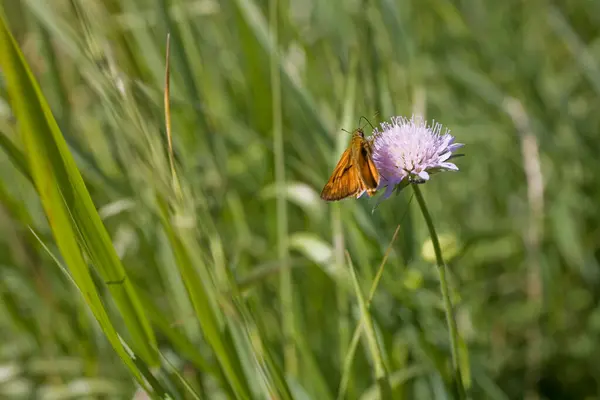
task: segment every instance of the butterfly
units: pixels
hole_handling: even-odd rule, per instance
[[[351,196],[359,197],[366,191],[369,196],[373,196],[376,192],[380,179],[380,175],[372,159],[372,142],[365,138],[364,132],[360,127],[352,133],[352,138],[348,147],[341,156],[332,174],[323,189],[320,196],[323,200],[330,201],[336,201]]]

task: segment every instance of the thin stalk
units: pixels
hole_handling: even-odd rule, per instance
[[[277,189],[276,209],[277,221],[278,258],[281,266],[280,279],[280,296],[283,334],[284,340],[284,355],[285,371],[292,376],[296,376],[297,366],[297,359],[294,341],[294,325],[293,292],[291,271],[288,267],[288,238],[287,203],[284,190],[285,184],[285,175],[284,148],[282,128],[281,81],[279,61],[278,36],[278,26],[277,22],[278,12],[278,0],[269,0],[269,20],[274,50],[271,54],[270,61],[272,99],[273,135],[275,171],[275,178]]]
[[[466,399],[466,395],[459,365],[458,340],[459,339],[457,326],[449,293],[448,284],[446,276],[446,265],[443,259],[440,245],[431,216],[428,210],[423,196],[419,188],[418,184],[411,184],[429,231],[431,238],[436,258],[437,266],[437,270],[439,274],[440,287],[443,300],[446,318],[450,333],[450,339],[455,386],[458,393],[459,399]]]
[[[356,272],[351,260],[348,252],[346,251],[347,260],[350,270],[350,272],[361,313],[361,318],[359,323],[363,328],[369,351],[371,355],[375,371],[376,383],[379,390],[379,398],[382,400],[392,399],[392,391],[388,372],[383,359],[382,350],[378,342],[373,321],[356,275]]]
[[[345,287],[338,286],[336,289],[336,299],[338,314],[338,342],[339,362],[342,366],[349,348],[351,327],[350,322],[350,295]],[[336,273],[341,274],[345,267],[345,237],[344,233],[342,204],[332,204],[332,212],[331,216],[332,226],[332,233],[334,252],[334,264]],[[358,62],[359,58],[356,54],[352,54],[349,64],[350,68],[344,92],[344,102],[342,108],[341,126],[349,126],[351,122],[355,120],[354,111],[356,101]],[[340,131],[336,136],[336,154],[341,154],[348,145],[348,134]]]

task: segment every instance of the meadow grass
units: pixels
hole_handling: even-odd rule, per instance
[[[600,373],[596,367],[600,329],[600,208],[600,158],[600,3],[591,0],[486,2],[381,0],[102,0],[1,0],[0,43],[0,398],[130,398],[145,391],[150,398],[193,399],[455,399],[458,369],[469,399],[579,399],[600,397]],[[375,124],[395,116],[416,113],[443,123],[464,146],[457,173],[439,173],[421,187],[417,202],[408,188],[375,206],[377,198],[325,203],[318,194],[349,140],[362,115]],[[163,103],[167,36],[170,50],[170,150]],[[430,228],[418,206],[424,201],[440,241],[430,239]],[[454,309],[456,333],[446,319],[450,301]],[[449,290],[440,293],[439,270]]]

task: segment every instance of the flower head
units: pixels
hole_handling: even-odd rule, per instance
[[[396,186],[401,183],[422,182],[429,180],[431,173],[447,170],[455,171],[459,169],[454,163],[448,162],[453,152],[464,145],[459,143],[454,143],[454,138],[446,128],[442,134],[442,125],[434,122],[429,126],[421,116],[413,116],[409,119],[402,117],[393,117],[390,122],[381,123],[381,130],[376,128],[373,133],[374,140],[372,148],[372,158],[381,176],[380,188],[387,186],[383,199],[389,197]]]

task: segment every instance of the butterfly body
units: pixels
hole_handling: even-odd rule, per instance
[[[333,172],[321,193],[321,198],[327,201],[336,201],[351,196],[359,197],[366,191],[369,196],[373,196],[376,193],[380,178],[378,171],[372,159],[372,143],[364,137],[364,131],[359,128],[353,132],[351,141],[349,147],[344,151]]]

